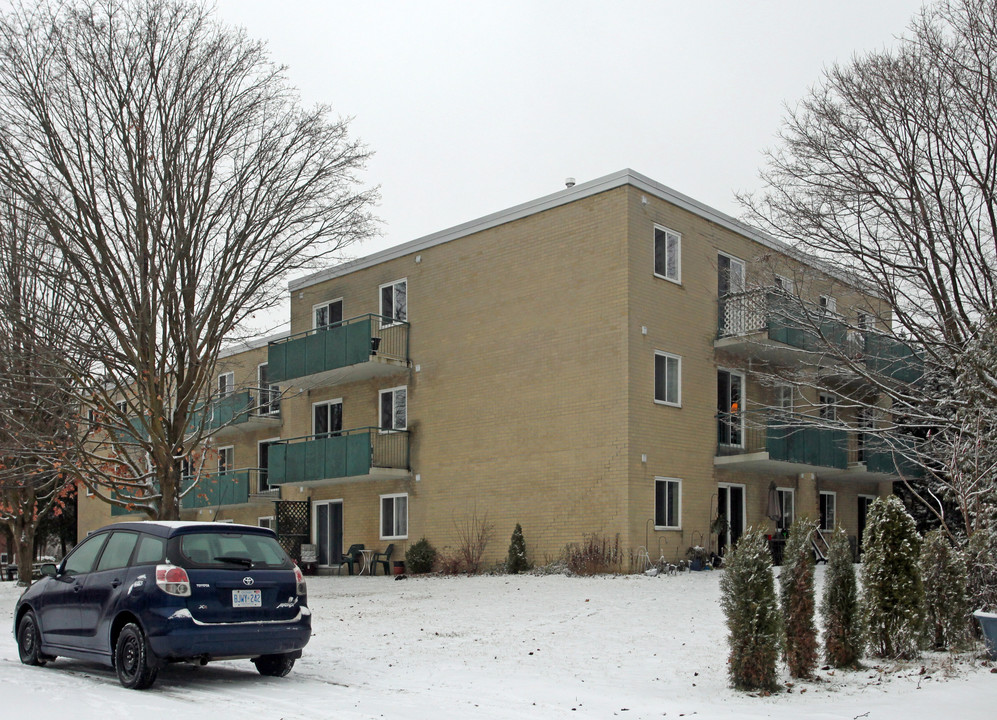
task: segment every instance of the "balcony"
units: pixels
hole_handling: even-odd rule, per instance
[[[377,428],[368,427],[342,431],[320,436],[309,436],[291,439],[272,444],[269,449],[269,481],[271,485],[286,484],[309,485],[328,484],[367,479],[403,478],[409,476],[409,433],[405,431],[382,432]]]
[[[885,438],[865,434],[861,447],[854,448],[850,455],[849,470],[845,479],[880,481],[897,481],[903,478],[911,479],[924,477],[924,468],[909,458],[901,448],[894,449]],[[895,438],[893,443],[900,443],[912,450],[912,440],[905,442]]]
[[[222,472],[202,473],[194,489],[182,497],[181,506],[184,510],[243,504],[251,502],[268,502],[279,499],[279,488],[270,488],[267,481],[268,473],[267,469],[251,468],[243,468]],[[184,478],[185,489],[189,488],[194,479],[191,475]]]
[[[886,334],[873,331],[861,331],[851,328],[839,318],[775,289],[758,289],[729,295],[718,300],[718,335],[714,348],[746,358],[758,359],[781,365],[790,365],[802,362],[824,366],[824,372],[847,378],[855,373],[847,368],[844,358],[856,363],[864,363],[868,372],[903,383],[917,383],[923,374],[923,361],[911,348]]]
[[[212,402],[208,429],[215,430],[215,436],[223,436],[239,430],[251,430],[266,427],[277,427],[281,426],[280,390],[275,385],[268,388],[249,388],[220,397]]]
[[[294,382],[298,387],[309,388],[363,380],[396,373],[409,367],[409,323],[396,321],[380,315],[367,314],[330,326],[296,334],[270,343],[268,349],[268,365],[269,379],[276,383]]]
[[[788,474],[807,472],[819,473],[824,476],[845,472],[848,468],[848,434],[846,430],[818,425],[813,417],[798,414],[763,410],[733,414],[725,413],[718,416],[718,442],[714,466],[732,469]]]

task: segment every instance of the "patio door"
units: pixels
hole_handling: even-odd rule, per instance
[[[745,485],[721,484],[718,487],[718,503],[717,510],[719,515],[723,516],[726,523],[725,528],[719,533],[718,544],[719,555],[724,555],[727,548],[733,546],[743,534],[745,526]]]
[[[744,325],[744,300],[733,299],[729,296],[736,296],[745,291],[745,262],[731,256],[720,253],[718,257],[718,315],[720,336],[742,334],[746,329]]]
[[[717,381],[717,409],[718,431],[718,447],[743,447],[743,441],[743,375],[725,370],[718,370]]]
[[[338,563],[342,555],[343,545],[343,505],[342,501],[313,502],[314,521],[313,526],[315,535],[314,539],[318,552],[318,564],[324,566]]]

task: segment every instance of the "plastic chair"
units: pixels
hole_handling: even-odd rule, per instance
[[[341,574],[343,566],[347,566],[350,575],[354,575],[354,564],[363,562],[360,551],[364,549],[364,543],[358,543],[350,546],[346,553],[341,556],[338,574]]]
[[[393,552],[393,544],[389,544],[384,553],[375,553],[372,559],[372,568],[373,566],[372,575],[376,569],[376,565],[379,563],[383,565],[384,571],[384,575],[388,575],[390,573],[389,568],[389,564],[390,558]]]

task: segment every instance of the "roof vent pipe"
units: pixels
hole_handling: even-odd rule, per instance
[[[571,177],[569,177],[565,179],[565,184],[566,188],[570,188],[573,187],[576,183],[575,178]]]

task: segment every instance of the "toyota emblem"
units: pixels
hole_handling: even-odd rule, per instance
[[[243,582],[245,586],[250,586],[254,584],[254,579],[248,576],[243,578]]]

